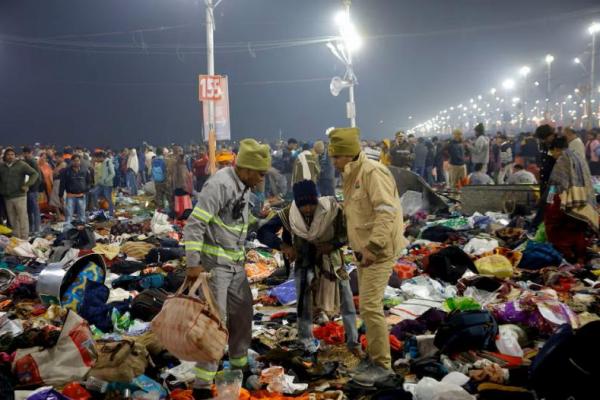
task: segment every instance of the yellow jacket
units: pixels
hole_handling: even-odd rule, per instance
[[[378,261],[385,261],[399,256],[408,243],[404,236],[404,225],[401,205],[395,181],[389,169],[380,163],[368,159],[362,152],[358,159],[348,164],[343,174],[344,188],[344,211],[347,221],[348,237],[351,248],[357,252],[362,252],[366,248],[377,256]]]

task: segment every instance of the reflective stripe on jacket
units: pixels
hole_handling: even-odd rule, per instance
[[[184,228],[184,238],[187,261],[187,265],[191,267],[201,265],[208,269],[217,266],[243,266],[245,255],[244,245],[247,234],[249,221],[248,210],[248,204],[250,192],[235,173],[232,166],[219,171],[209,179],[198,196],[198,201]],[[240,210],[239,215],[233,216],[235,208]]]

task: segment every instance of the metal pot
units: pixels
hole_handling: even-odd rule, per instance
[[[72,283],[81,271],[89,262],[93,262],[100,266],[104,271],[104,277],[106,277],[106,265],[102,256],[95,253],[91,253],[69,262],[65,264],[57,263],[52,263],[42,270],[37,280],[36,290],[40,298],[45,305],[56,304],[61,305],[61,300],[67,287]]]

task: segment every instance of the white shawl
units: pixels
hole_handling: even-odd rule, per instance
[[[289,220],[291,229],[294,234],[310,242],[324,242],[333,239],[334,230],[333,223],[341,208],[334,197],[330,196],[319,198],[319,202],[311,223],[309,228],[295,202],[292,203],[289,214]]]

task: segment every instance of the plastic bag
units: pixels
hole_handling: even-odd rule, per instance
[[[499,326],[499,333],[498,337],[496,341],[496,345],[500,353],[511,356],[523,358],[524,353],[520,346],[518,341],[518,337],[517,333],[513,330],[504,326]]]
[[[512,276],[513,272],[513,267],[510,261],[504,256],[495,254],[481,258],[475,261],[475,265],[479,273],[483,275],[492,275],[498,278],[508,278]]]
[[[151,226],[152,232],[156,235],[158,235],[166,233],[173,232],[173,228],[168,219],[168,215],[155,211],[155,212],[151,221]]]
[[[470,395],[467,391],[460,386],[450,383],[445,383],[439,382],[432,378],[428,377],[424,377],[416,386],[415,393],[416,400],[476,400],[475,396]]]
[[[215,379],[215,383],[217,390],[218,396],[215,398],[218,400],[237,400],[239,396],[242,385],[243,378],[243,374],[241,370],[223,370],[216,374]]]
[[[458,310],[462,311],[475,310],[481,310],[481,306],[475,299],[468,297],[456,297],[447,299],[444,303],[443,306],[446,311],[451,311]]]
[[[411,216],[423,208],[423,197],[422,193],[414,191],[408,190],[402,195],[401,200],[401,204],[404,216]]]
[[[27,397],[26,400],[72,400],[52,388],[53,387],[47,387],[43,387],[36,390]]]
[[[287,305],[295,303],[297,300],[296,285],[294,280],[290,280],[278,286],[269,291],[269,295],[276,297],[279,302],[283,305]]]
[[[486,240],[488,239],[472,238],[464,247],[464,251],[469,254],[476,255],[480,255],[487,252],[492,251],[499,246],[498,241],[494,239]]]

